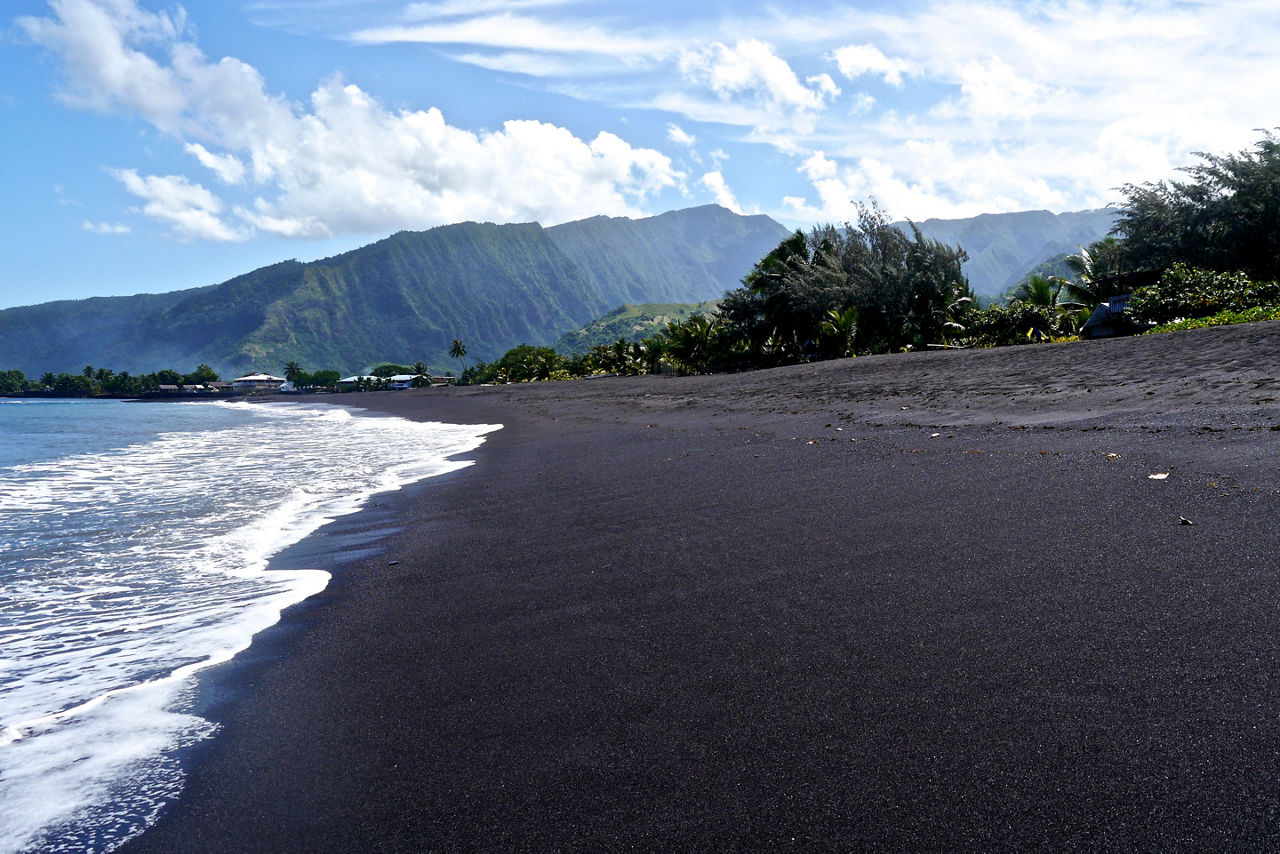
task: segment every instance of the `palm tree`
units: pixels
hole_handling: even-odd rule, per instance
[[[414,375],[412,382],[413,388],[422,388],[430,384],[429,370],[428,366],[422,361],[417,361],[412,367]]]
[[[292,383],[302,374],[302,369],[297,361],[289,361],[284,368],[285,379]]]
[[[1123,271],[1122,244],[1114,237],[1109,236],[1080,249],[1079,254],[1067,256],[1064,260],[1072,272],[1072,279],[1062,281],[1062,288],[1066,293],[1069,302],[1089,309],[1125,291],[1120,283],[1120,276]]]
[[[838,358],[854,356],[853,344],[858,316],[857,306],[849,306],[842,310],[832,309],[827,312],[826,319],[822,322],[820,332],[823,351]]]
[[[1019,286],[1010,299],[1011,304],[1018,303],[1052,312],[1056,317],[1053,328],[1049,330],[1050,334],[1072,334],[1078,325],[1076,316],[1081,309],[1076,303],[1061,300],[1062,291],[1071,284],[1060,277],[1046,277],[1039,275],[1032,275]],[[1091,307],[1084,310],[1090,312]]]
[[[450,357],[460,360],[461,368],[465,368],[465,362],[463,362],[467,353],[467,348],[459,338],[453,338],[449,352]]]
[[[1043,308],[1057,309],[1059,302],[1059,296],[1064,284],[1063,280],[1056,278],[1052,279],[1039,275],[1032,275],[1020,285],[1012,295],[1011,300]]]
[[[667,353],[673,363],[681,370],[687,373],[697,373],[707,368],[710,364],[715,339],[719,329],[718,319],[701,314],[695,314],[682,323],[678,321],[669,321],[667,329]]]

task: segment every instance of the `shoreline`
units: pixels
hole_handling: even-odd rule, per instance
[[[314,554],[356,553],[322,593],[293,610],[225,674],[237,695],[216,709],[224,730],[194,756],[185,791],[127,851],[691,847],[1177,847],[1280,842],[1273,802],[1280,771],[1272,746],[1280,736],[1280,566],[1280,475],[1273,461],[1280,442],[1280,323],[1118,341],[877,357],[720,377],[614,379],[532,386],[333,395],[329,401],[422,420],[504,424],[476,453],[473,467],[418,484],[348,518],[333,543],[304,541]],[[351,539],[361,528],[386,533],[372,546]]]

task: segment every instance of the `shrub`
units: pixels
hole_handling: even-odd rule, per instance
[[[1244,323],[1280,319],[1280,306],[1264,306],[1238,311],[1225,311],[1206,317],[1183,320],[1162,325],[1150,330],[1148,334]]]
[[[992,306],[971,314],[961,342],[980,347],[989,347],[1033,343],[1050,340],[1061,332],[1064,317],[1054,309],[1025,303],[1016,303],[1009,306]]]
[[[1137,321],[1164,324],[1177,320],[1209,317],[1224,312],[1238,312],[1258,307],[1280,305],[1280,282],[1254,283],[1243,272],[1223,273],[1195,268],[1182,263],[1171,266],[1155,284],[1137,289],[1130,302],[1128,311]]]

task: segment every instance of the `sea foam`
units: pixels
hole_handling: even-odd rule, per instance
[[[0,762],[0,851],[109,849],[142,830],[182,785],[176,751],[214,733],[213,724],[191,714],[195,672],[233,657],[288,607],[325,588],[330,576],[319,570],[269,571],[268,558],[338,516],[358,510],[371,495],[468,465],[449,457],[475,449],[496,425],[456,426],[359,415],[341,407],[231,404],[154,405],[83,402],[44,407],[22,417],[23,407],[7,407],[0,417],[0,459],[28,459],[0,468]],[[77,419],[74,431],[57,419]]]

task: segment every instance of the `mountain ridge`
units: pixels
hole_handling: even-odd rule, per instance
[[[637,294],[640,302],[699,301],[719,297],[789,232],[768,217],[741,217],[719,206],[702,206],[643,219],[599,218],[546,228],[536,223],[456,223],[419,232],[403,231],[348,252],[312,262],[281,261],[214,285],[165,293],[50,303],[0,310],[0,365],[34,374],[50,371],[78,372],[85,363],[138,373],[173,366],[188,369],[203,361],[225,375],[256,369],[277,369],[293,359],[308,369],[330,367],[353,371],[381,361],[424,361],[436,367],[456,366],[447,354],[453,337],[464,341],[472,358],[492,359],[519,343],[547,344],[617,306],[621,292]]]
[[[980,215],[964,219],[930,219],[915,223],[926,237],[951,245],[959,244],[970,256],[963,268],[975,293],[983,298],[1001,296],[1020,281],[1032,268],[1057,255],[1077,252],[1079,248],[1104,237],[1114,224],[1117,212],[1111,207],[1054,214],[1047,210]]]
[[[420,231],[401,231],[354,250],[311,262],[283,261],[250,271],[221,283],[157,294],[67,300],[0,310],[0,367],[35,375],[48,371],[79,372],[86,364],[139,373],[170,367],[190,370],[203,361],[225,375],[264,369],[278,371],[291,359],[309,370],[324,368],[357,371],[382,361],[424,361],[434,368],[457,367],[447,352],[454,337],[464,341],[471,359],[492,360],[519,343],[548,345],[625,305],[696,303],[717,299],[738,286],[743,275],[792,231],[764,215],[739,215],[714,204],[639,219],[600,216],[552,226],[463,222]],[[1105,209],[1061,214],[1042,211],[983,215],[963,220],[930,219],[917,224],[927,237],[962,246],[971,256],[965,268],[976,294],[996,297],[1045,259],[1098,239],[1109,230],[1115,213]]]

